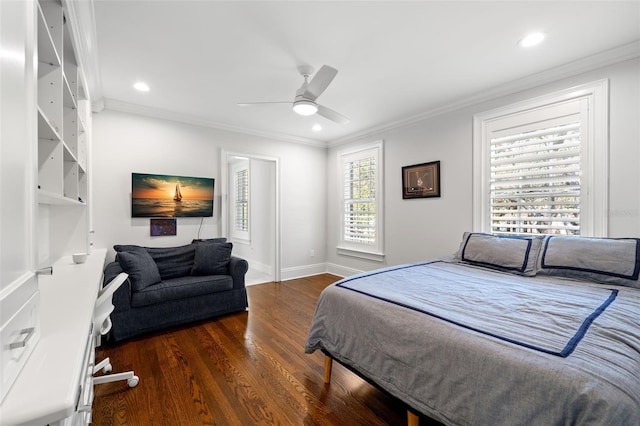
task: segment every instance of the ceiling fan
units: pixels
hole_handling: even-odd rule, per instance
[[[313,73],[313,67],[304,65],[298,67],[298,71],[304,77],[304,81],[301,87],[297,90],[293,101],[260,102],[238,103],[239,106],[247,106],[277,104],[292,104],[294,111],[300,115],[307,116],[317,114],[328,119],[341,124],[347,124],[350,120],[344,116],[333,110],[322,105],[316,103],[317,98],[324,92],[335,77],[338,71],[335,68],[325,65],[321,67],[310,82],[308,80]]]

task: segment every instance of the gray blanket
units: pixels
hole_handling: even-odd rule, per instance
[[[438,262],[394,268],[361,275],[325,289],[318,302],[305,349],[307,353],[322,349],[366,376],[415,409],[447,424],[456,425],[553,425],[557,424],[640,425],[640,291],[629,287],[605,286],[549,277],[524,277],[463,265]],[[557,350],[573,338],[594,310],[600,309],[613,291],[618,292],[614,299],[587,323],[588,327],[566,357],[517,344],[523,341],[530,345]]]

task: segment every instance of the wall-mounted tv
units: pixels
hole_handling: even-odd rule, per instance
[[[214,178],[193,177],[152,174],[132,173],[132,202],[131,206],[132,217],[213,217]]]

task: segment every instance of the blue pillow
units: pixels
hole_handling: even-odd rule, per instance
[[[194,263],[191,273],[193,275],[227,275],[231,256],[232,247],[232,243],[228,242],[221,243],[215,242],[201,242],[196,244]]]
[[[118,252],[118,261],[123,270],[128,273],[134,291],[140,291],[154,284],[160,283],[161,279],[158,268],[156,264],[147,251],[142,248],[138,250]]]
[[[162,280],[173,278],[180,277],[189,275],[194,264],[195,244],[189,244],[184,246],[174,247],[144,247],[133,245],[115,245],[114,248],[117,253],[128,252],[144,249],[156,263]]]

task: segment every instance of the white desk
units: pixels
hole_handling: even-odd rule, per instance
[[[6,426],[18,424],[39,425],[54,423],[73,415],[77,407],[86,356],[85,352],[91,335],[94,306],[101,283],[106,253],[106,248],[92,251],[84,264],[74,264],[70,256],[64,257],[53,265],[53,274],[49,276],[39,276],[41,332],[41,337],[25,366],[0,407],[0,425]]]

